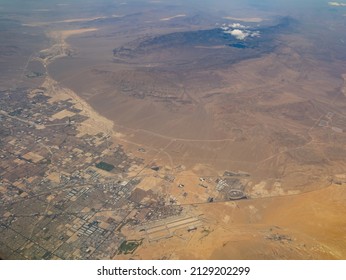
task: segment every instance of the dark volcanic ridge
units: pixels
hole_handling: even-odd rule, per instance
[[[210,68],[230,65],[245,59],[255,58],[265,54],[273,52],[280,44],[280,35],[294,32],[297,22],[293,19],[289,17],[281,18],[271,25],[264,25],[244,26],[236,23],[206,30],[176,32],[157,36],[148,36],[138,39],[113,50],[114,62],[134,64],[153,67],[175,67],[187,69],[196,69],[196,67],[206,67]]]

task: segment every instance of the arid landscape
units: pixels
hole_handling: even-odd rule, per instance
[[[345,41],[346,6],[340,2],[316,1],[239,1],[143,1],[66,1],[62,3],[55,1],[28,1],[22,6],[19,1],[6,1],[0,4],[0,159],[0,259],[321,259],[346,259],[346,54]]]

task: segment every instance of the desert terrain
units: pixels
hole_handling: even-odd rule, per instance
[[[0,257],[19,259],[346,259],[345,219],[346,181],[346,62],[344,26],[346,20],[344,8],[320,1],[310,10],[308,3],[277,7],[271,0],[259,7],[250,2],[226,4],[222,1],[202,7],[194,1],[183,3],[132,1],[126,4],[109,1],[89,3],[79,10],[79,0],[62,6],[57,0],[50,3],[29,4],[31,11],[18,13],[15,4],[0,8],[1,20],[7,24],[0,30],[6,39],[0,44],[1,89],[1,115],[3,119],[1,149],[0,220],[1,224]],[[29,135],[25,143],[19,141],[23,134]]]

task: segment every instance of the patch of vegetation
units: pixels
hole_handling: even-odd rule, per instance
[[[118,254],[133,254],[138,247],[142,244],[142,239],[140,240],[126,240],[122,242],[118,250]]]
[[[96,166],[98,168],[109,172],[115,168],[115,166],[111,164],[101,161],[102,162],[97,163]]]

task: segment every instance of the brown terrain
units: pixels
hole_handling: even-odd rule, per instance
[[[126,175],[143,178],[128,199],[141,205],[151,205],[163,195],[172,204],[166,207],[181,208],[180,214],[148,220],[149,210],[138,208],[127,213],[126,219],[132,221],[137,219],[138,223],[123,223],[115,229],[129,240],[141,240],[141,244],[132,254],[114,255],[109,258],[140,259],[346,259],[346,209],[346,77],[345,54],[337,37],[345,18],[335,18],[333,35],[320,30],[317,20],[306,22],[301,18],[274,17],[271,13],[236,14],[210,17],[195,16],[178,9],[168,13],[160,9],[148,9],[147,13],[127,14],[124,7],[123,14],[108,16],[91,15],[38,21],[27,21],[27,26],[44,31],[46,38],[41,48],[29,56],[23,73],[45,73],[34,81],[22,79],[27,87],[42,86],[47,90],[52,102],[71,98],[76,107],[82,109],[88,118],[78,129],[78,135],[103,133],[111,136],[111,141],[122,144],[127,152],[144,159],[146,167],[131,167]],[[221,20],[228,24],[239,22],[255,29],[260,25],[261,38],[249,40],[249,46],[225,45],[216,22]],[[54,119],[70,118],[75,115],[67,110],[52,115]],[[242,195],[233,200],[231,191],[237,191]],[[30,160],[43,160],[29,153]],[[316,45],[321,36],[325,36],[323,41]],[[337,41],[332,47],[328,41]],[[224,180],[228,187],[222,186]]]

